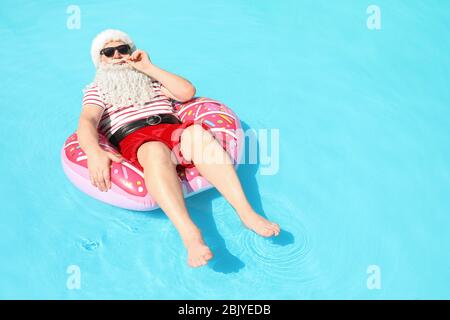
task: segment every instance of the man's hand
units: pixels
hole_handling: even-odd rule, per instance
[[[144,73],[150,69],[153,65],[148,55],[145,51],[141,50],[136,50],[132,55],[125,60],[126,62],[127,63],[131,65],[136,69]]]
[[[165,88],[164,94],[173,99],[179,101],[184,102],[192,99],[195,94],[195,87],[187,80],[177,75],[173,74],[158,67],[151,62],[146,52],[142,50],[136,50],[132,55],[125,60],[125,62],[131,65],[136,69],[162,84],[161,88]]]
[[[110,171],[111,169],[111,160],[118,163],[122,162],[124,159],[122,155],[117,155],[107,151],[102,150],[92,153],[88,155],[88,168],[91,184],[96,187],[101,191],[108,191],[111,187]]]

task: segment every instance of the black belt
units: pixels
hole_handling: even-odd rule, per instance
[[[127,124],[119,128],[108,140],[117,148],[119,148],[119,143],[129,134],[141,128],[148,126],[156,125],[162,123],[180,124],[181,122],[178,117],[172,114],[158,114],[147,117],[149,118],[140,119]]]

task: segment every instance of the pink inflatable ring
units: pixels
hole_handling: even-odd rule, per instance
[[[61,153],[61,159],[64,172],[72,183],[82,191],[99,200],[115,206],[127,209],[141,211],[147,211],[160,208],[146,189],[143,172],[126,160],[122,163],[111,162],[111,188],[106,192],[102,192],[91,184],[87,166],[87,157],[78,144],[77,136],[74,132],[64,143]],[[243,136],[239,119],[231,109],[219,102],[211,99],[198,97],[184,103],[174,101],[178,116],[183,122],[192,120],[196,122],[206,124],[233,160],[236,170],[241,158]],[[178,173],[185,198],[213,187],[206,179],[202,177],[195,166]],[[111,152],[118,153],[117,149],[99,132],[99,144],[103,149]]]

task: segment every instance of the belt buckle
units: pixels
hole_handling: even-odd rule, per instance
[[[151,115],[153,116],[149,116],[146,120],[146,123],[150,125],[156,125],[160,123],[161,123],[162,119],[160,115]]]

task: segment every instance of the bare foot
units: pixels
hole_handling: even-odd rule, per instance
[[[252,230],[256,233],[264,237],[278,236],[280,232],[280,228],[278,224],[271,222],[253,211],[240,215],[242,221],[244,225],[248,228]]]
[[[200,234],[193,237],[185,241],[185,243],[188,253],[188,264],[192,267],[199,267],[207,264],[208,260],[209,260],[214,256],[208,246],[206,246]]]

